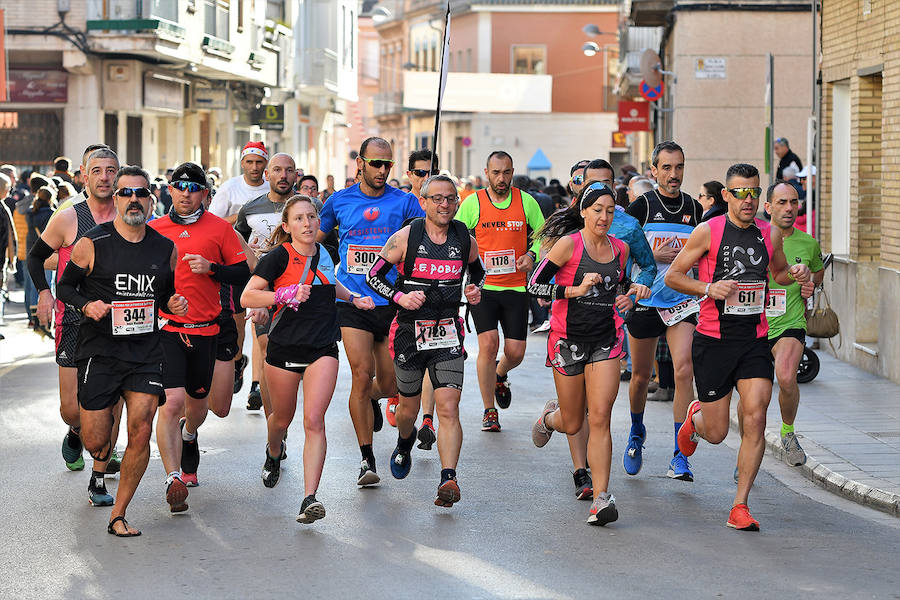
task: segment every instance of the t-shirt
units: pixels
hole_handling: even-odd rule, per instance
[[[241,207],[248,202],[269,192],[270,187],[269,183],[265,178],[261,186],[250,186],[242,175],[227,180],[219,187],[209,206],[209,211],[214,215],[224,218],[237,214]]]
[[[769,275],[769,296],[767,304],[767,311],[769,327],[768,335],[769,339],[774,339],[788,329],[806,329],[807,324],[805,318],[805,302],[801,297],[800,292],[801,284],[794,282],[788,286],[781,286]],[[807,265],[811,272],[821,271],[824,267],[821,256],[821,251],[818,241],[807,233],[794,228],[793,234],[783,238],[784,252],[788,265],[801,264]],[[779,316],[774,315],[782,309],[784,313]]]
[[[220,282],[209,274],[198,274],[191,271],[188,262],[182,260],[185,254],[198,254],[211,262],[223,265],[234,265],[245,260],[244,252],[236,233],[226,221],[205,211],[195,223],[185,225],[174,223],[168,215],[150,222],[149,226],[173,241],[177,247],[178,261],[175,272],[175,282],[176,292],[188,300],[188,313],[183,316],[173,316],[160,309],[160,316],[170,320],[162,329],[201,335],[217,335],[219,327],[215,322],[222,309],[220,298]]]
[[[335,192],[324,205],[320,214],[320,230],[327,234],[337,227],[339,236],[339,253],[340,263],[337,270],[337,279],[352,292],[372,297],[376,305],[387,305],[388,301],[372,291],[366,282],[366,276],[388,238],[401,228],[407,219],[425,215],[416,196],[388,185],[380,197],[371,197],[363,194],[358,183],[348,188]],[[392,269],[387,277],[392,283],[396,277],[396,269]]]

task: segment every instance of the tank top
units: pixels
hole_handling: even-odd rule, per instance
[[[710,234],[710,250],[699,260],[699,275],[701,281],[736,280],[740,290],[725,300],[717,300],[707,297],[702,301],[696,333],[719,339],[749,340],[767,337],[768,327],[765,310],[769,266],[773,250],[770,234],[770,225],[759,219],[745,229],[733,225],[726,214],[709,220]]]
[[[72,205],[77,218],[77,229],[76,236],[71,245],[63,246],[58,249],[58,264],[56,274],[57,281],[59,281],[70,258],[73,249],[78,240],[97,225],[94,219],[87,201],[79,201]],[[75,308],[56,300],[56,325],[77,325],[81,319],[81,313]]]
[[[464,266],[462,253],[463,247],[454,227],[448,227],[446,242],[438,244],[431,240],[426,230],[422,235],[421,242],[416,249],[408,248],[406,252],[415,252],[412,273],[406,275],[404,263],[398,264],[398,271],[402,277],[399,288],[402,292],[423,291],[426,297],[425,303],[418,309],[414,310],[399,308],[397,319],[399,323],[410,324],[417,320],[437,320],[458,317],[463,281],[462,277]]]
[[[97,226],[85,234],[94,244],[95,257],[92,271],[80,285],[80,294],[92,300],[100,300],[113,306],[107,315],[98,321],[83,316],[80,324],[76,359],[84,359],[96,355],[107,356],[130,362],[157,362],[162,360],[162,351],[159,340],[157,319],[159,307],[169,299],[163,297],[167,281],[172,277],[171,260],[174,243],[149,227],[145,228],[145,236],[140,242],[128,242],[116,231],[112,221]]]
[[[516,269],[516,259],[526,253],[528,248],[528,234],[525,211],[521,193],[518,188],[512,187],[510,205],[502,210],[493,204],[486,189],[478,190],[477,195],[479,206],[479,220],[473,232],[487,273],[485,284],[506,287],[527,286],[527,273]]]
[[[614,259],[607,263],[601,263],[591,258],[586,249],[581,231],[570,235],[575,247],[572,256],[568,262],[560,268],[555,277],[556,284],[566,286],[576,286],[580,285],[586,273],[599,273],[602,282],[594,286],[590,293],[582,297],[554,300],[551,317],[551,330],[564,338],[581,341],[597,341],[609,338],[622,324],[622,319],[614,309],[614,302],[618,292],[618,287],[625,274],[624,252],[626,245],[622,241],[610,236],[606,236],[613,249]]]

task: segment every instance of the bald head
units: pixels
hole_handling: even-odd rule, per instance
[[[270,184],[270,197],[273,201],[284,202],[287,198],[293,194],[293,189],[298,177],[294,159],[289,154],[283,153],[277,153],[269,159],[265,172]]]
[[[629,202],[633,202],[642,195],[653,189],[652,183],[649,179],[638,177],[633,177],[629,183],[628,190]]]

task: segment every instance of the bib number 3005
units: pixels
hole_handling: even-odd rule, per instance
[[[763,280],[759,282],[737,282],[738,290],[734,293],[727,297],[725,301],[724,314],[737,315],[751,315],[763,313],[766,296],[766,284]]]
[[[111,310],[112,332],[113,336],[133,335],[153,332],[155,315],[153,298],[148,300],[120,301],[113,301]]]
[[[352,245],[348,245],[346,261],[347,264],[346,269],[348,273],[367,275],[376,261],[378,256],[382,249],[382,246],[376,246]]]
[[[442,348],[451,348],[459,346],[459,339],[453,317],[439,320],[415,320],[416,345],[417,350],[421,351]]]

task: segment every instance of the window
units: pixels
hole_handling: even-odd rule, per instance
[[[226,0],[204,0],[204,13],[205,23],[204,32],[208,35],[214,36],[225,41],[229,39],[229,2]]]
[[[831,214],[832,228],[832,253],[839,255],[850,255],[850,195],[851,175],[850,171],[851,161],[851,108],[850,87],[848,83],[840,83],[833,86],[832,136],[831,142],[832,148],[831,158],[832,168],[831,196],[832,201]]]
[[[546,46],[512,46],[512,73],[519,74],[546,74]]]
[[[177,0],[150,0],[150,13],[151,17],[156,17],[166,19],[173,22],[178,22],[178,11]]]
[[[285,0],[266,0],[266,19],[276,22],[285,23],[287,19],[285,3]],[[242,4],[242,0],[239,0],[238,4]]]

